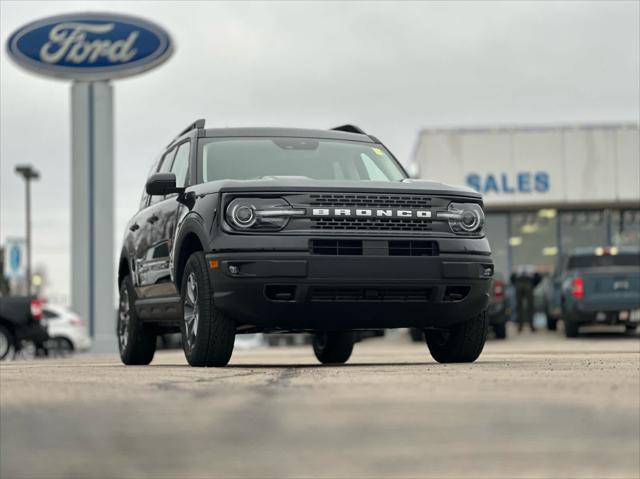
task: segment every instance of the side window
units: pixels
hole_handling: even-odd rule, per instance
[[[146,192],[146,184],[142,192],[139,208],[139,210],[141,210],[147,207],[149,196]],[[157,171],[159,162],[161,158],[160,159],[156,159],[150,169],[147,175],[147,179],[148,178]]]
[[[175,148],[164,154],[160,161],[159,168],[152,173],[158,172],[159,173],[166,173],[170,171],[173,161],[174,156],[176,152]],[[164,196],[156,195],[150,197],[149,205],[152,205],[164,199]]]
[[[174,157],[176,151],[175,148],[168,152],[163,156],[162,161],[158,170],[159,173],[166,173],[170,171],[172,165],[172,161]]]
[[[189,171],[190,143],[187,141],[179,146],[176,156],[170,171],[176,175],[176,187],[182,187],[186,186],[188,171]]]
[[[49,319],[57,319],[58,317],[58,315],[52,311],[47,309],[43,309],[42,313],[43,313],[44,318]]]

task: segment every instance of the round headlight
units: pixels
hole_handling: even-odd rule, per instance
[[[473,210],[463,210],[460,220],[460,225],[463,230],[470,232],[474,231],[478,228],[480,220],[479,216],[477,212]]]
[[[251,205],[235,204],[231,209],[229,217],[234,226],[241,228],[248,228],[254,225],[256,222],[255,206]]]
[[[448,208],[449,211],[440,216],[448,219],[451,230],[456,233],[464,234],[469,233],[480,234],[484,225],[484,213],[480,205],[472,203],[451,203]]]
[[[274,231],[282,230],[287,224],[291,217],[304,215],[305,210],[300,208],[292,208],[290,204],[284,199],[280,197],[251,197],[247,198],[239,197],[231,200],[227,206],[225,216],[227,224],[233,229],[245,232]]]

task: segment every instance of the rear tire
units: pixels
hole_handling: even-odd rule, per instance
[[[638,326],[636,325],[632,325],[630,326],[626,326],[625,331],[626,335],[631,336],[635,335]]]
[[[50,355],[64,357],[71,355],[73,353],[74,349],[73,343],[68,339],[64,337],[53,337],[49,342],[49,347],[48,351]]]
[[[432,330],[425,331],[426,340],[430,353],[435,360],[440,363],[460,363],[473,362],[478,358],[482,351],[486,340],[488,329],[488,319],[485,311],[477,316],[467,321],[453,326],[448,331]]]
[[[312,343],[314,352],[317,359],[323,364],[338,364],[345,363],[350,357],[352,353],[354,344],[354,333],[350,331],[348,332],[327,332],[314,334]]]
[[[0,324],[0,361],[8,360],[12,359],[15,355],[15,341],[14,337],[8,329],[4,326]]]
[[[503,323],[495,324],[493,327],[494,332],[497,339],[506,339],[507,334],[506,331],[506,324],[504,321]]]
[[[568,338],[574,338],[578,337],[579,333],[579,328],[578,323],[573,322],[565,319],[564,322],[564,328],[565,336]]]
[[[120,290],[120,298],[118,311],[117,326],[118,342],[121,360],[126,365],[148,365],[152,360],[155,352],[156,344],[156,334],[155,329],[152,325],[144,323],[137,315],[135,309],[135,293],[131,279],[128,274],[121,283]]]
[[[231,357],[234,347],[236,327],[234,321],[215,308],[213,300],[213,291],[210,281],[207,262],[202,252],[196,252],[191,255],[187,262],[183,275],[181,289],[181,306],[182,315],[181,328],[183,349],[187,360],[190,365],[196,367],[219,367],[227,365]]]

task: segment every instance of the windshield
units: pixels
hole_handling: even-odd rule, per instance
[[[199,148],[199,177],[204,182],[226,179],[252,179],[268,176],[300,176],[324,180],[390,181],[398,181],[406,177],[400,166],[381,145],[361,142],[302,138],[226,138],[201,141]]]

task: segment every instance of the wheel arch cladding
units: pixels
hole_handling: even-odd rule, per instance
[[[193,253],[200,251],[204,251],[204,246],[198,234],[190,228],[180,235],[180,242],[177,251],[177,256],[175,264],[175,283],[179,289],[182,282],[182,276],[188,260]]]
[[[130,273],[130,269],[129,262],[125,253],[123,252],[121,255],[118,268],[118,287],[122,284],[123,279]]]

